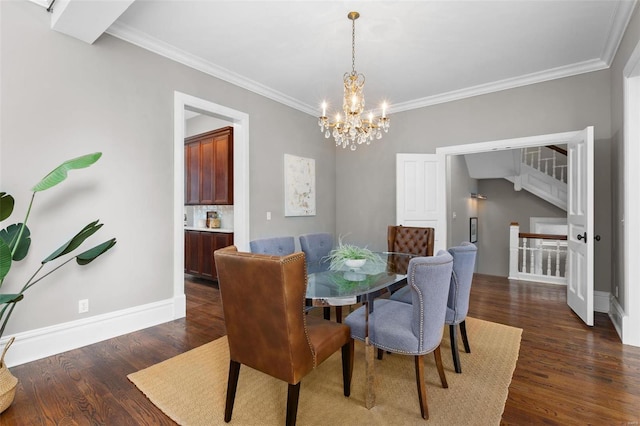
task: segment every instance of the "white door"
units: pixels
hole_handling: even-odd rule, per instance
[[[579,133],[567,143],[568,157],[568,201],[567,205],[568,239],[568,249],[567,300],[568,304],[579,317],[589,326],[593,326],[593,293],[594,289],[593,276],[594,247],[593,196],[593,175],[594,169],[593,146],[593,127],[589,127]]]
[[[443,177],[442,167],[439,156],[435,154],[396,154],[396,220],[398,225],[424,227],[430,227],[435,229],[434,238],[434,252],[445,248],[446,234],[442,220],[446,208],[440,182]]]

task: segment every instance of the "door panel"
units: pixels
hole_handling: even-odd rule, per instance
[[[593,209],[593,126],[580,132],[568,142],[568,199],[567,210],[568,232],[568,255],[569,273],[567,277],[567,303],[578,316],[588,325],[593,326],[593,290],[594,232]]]
[[[446,238],[441,225],[441,209],[445,209],[445,205],[439,205],[439,182],[440,172],[439,157],[434,154],[396,154],[396,220],[398,225],[422,227],[430,227],[435,229],[435,250],[442,248],[440,243]]]

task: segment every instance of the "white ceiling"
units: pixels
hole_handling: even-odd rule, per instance
[[[366,76],[365,95],[368,107],[377,107],[383,100],[389,103],[391,113],[557,78],[609,68],[637,0],[502,1],[204,1],[135,0],[105,32],[316,116],[325,98],[333,109],[341,106],[342,75],[351,71],[351,22],[347,18],[348,11],[357,10],[361,16],[356,22],[356,70]]]

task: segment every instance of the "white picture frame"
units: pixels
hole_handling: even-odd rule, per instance
[[[285,216],[312,216],[316,215],[316,193],[315,170],[315,160],[311,158],[306,158],[288,154],[284,154],[284,188]]]

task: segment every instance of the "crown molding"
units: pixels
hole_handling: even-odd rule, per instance
[[[620,2],[612,17],[612,25],[600,58],[521,76],[452,91],[396,104],[389,108],[390,114],[426,107],[547,81],[605,69],[610,67],[638,0]],[[192,68],[310,115],[317,116],[318,112],[316,108],[255,81],[242,76],[229,70],[195,56],[137,30],[123,23],[117,21],[105,32],[115,37]]]
[[[619,2],[612,17],[609,33],[600,58],[610,66],[614,58],[620,44],[623,38],[624,34],[633,14],[633,10],[637,4],[637,0],[628,0],[630,1]]]
[[[601,60],[591,60],[580,63],[534,73],[526,75],[462,89],[422,98],[394,105],[389,108],[389,113],[396,113],[435,105],[500,91],[557,79],[605,69],[609,67],[609,64]]]
[[[250,91],[316,117],[317,113],[316,109],[293,98],[255,81],[242,76],[229,70],[190,54],[146,34],[118,21],[117,21],[105,32],[115,37],[187,66]]]

